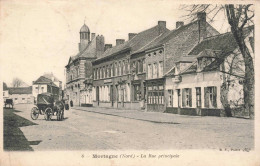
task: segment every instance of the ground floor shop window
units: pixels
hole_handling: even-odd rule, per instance
[[[149,86],[148,89],[148,97],[147,95],[148,99],[148,104],[164,104],[164,93],[163,86]]]
[[[217,106],[217,101],[216,103],[217,95],[217,88],[214,86],[215,87],[211,86],[213,87],[205,87],[204,89],[205,107],[208,108],[216,108]]]

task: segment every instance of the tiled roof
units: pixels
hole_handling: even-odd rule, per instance
[[[179,73],[181,74],[185,74],[196,73],[197,69],[197,61],[196,61],[193,63],[188,67]]]
[[[105,51],[101,58],[97,59],[96,61],[115,54],[127,49],[131,49],[131,50],[133,53],[137,51],[141,48],[143,47],[159,36],[159,29],[160,29],[159,25],[156,26],[141,32],[134,36],[131,40],[127,41],[124,43],[113,47]],[[163,30],[166,32],[170,31],[166,28]]]
[[[31,86],[29,87],[24,87],[12,88],[8,88],[9,92],[9,94],[12,94],[10,95],[15,94],[32,94],[32,87]]]
[[[52,80],[47,78],[43,76],[40,76],[36,81],[35,80],[33,84],[49,84],[49,85],[57,87],[52,81]]]
[[[237,48],[237,44],[233,35],[231,32],[228,32],[226,33],[213,36],[207,38],[201,42],[195,47],[193,49],[189,54],[190,55],[197,55],[204,50],[208,49],[215,50],[219,50],[223,52],[223,51],[228,52],[230,52]],[[253,26],[251,26],[244,29],[244,34],[247,35],[252,30]]]
[[[155,48],[161,45],[166,43],[170,40],[176,38],[176,40],[179,40],[178,35],[179,37],[179,34],[184,32],[185,31],[186,31],[192,26],[195,24],[198,24],[198,21],[195,21],[188,24],[182,26],[176,29],[174,29],[168,32],[163,34],[153,41],[148,45],[137,51],[140,52],[154,48]],[[207,36],[212,36],[212,32],[211,31],[214,31],[214,33],[218,33],[211,25],[207,23]],[[209,29],[210,27],[210,30]]]

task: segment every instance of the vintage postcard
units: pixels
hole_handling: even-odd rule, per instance
[[[259,57],[257,57],[259,40],[259,15],[260,3],[256,1],[195,1],[149,0],[81,0],[77,1],[65,0],[0,0],[0,36],[1,98],[1,148],[0,165],[28,166],[33,165],[108,165],[113,166],[132,165],[218,165],[255,166],[260,165],[259,146],[259,77]]]

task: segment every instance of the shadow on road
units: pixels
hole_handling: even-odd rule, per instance
[[[32,147],[30,145],[36,145],[40,143],[42,141],[28,141],[19,127],[29,126],[34,125],[38,125],[22,117],[15,114],[15,112],[22,112],[12,109],[5,109],[4,107],[4,150],[9,151],[33,151]]]

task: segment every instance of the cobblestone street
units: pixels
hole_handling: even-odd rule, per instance
[[[80,107],[75,109],[65,110],[65,119],[62,121],[56,121],[56,116],[53,116],[53,121],[45,121],[41,114],[38,120],[33,121],[30,117],[30,111],[33,105],[20,104],[22,105],[15,105],[15,109],[21,111],[14,113],[37,124],[32,126],[20,127],[25,136],[28,141],[39,141],[39,145],[30,145],[35,151],[50,150],[131,150],[158,150],[181,149],[214,149],[219,150],[220,148],[233,149],[253,149],[254,145],[254,120],[232,118],[213,117],[185,116],[172,114],[143,112],[132,110],[120,110],[100,108],[92,108]]]

